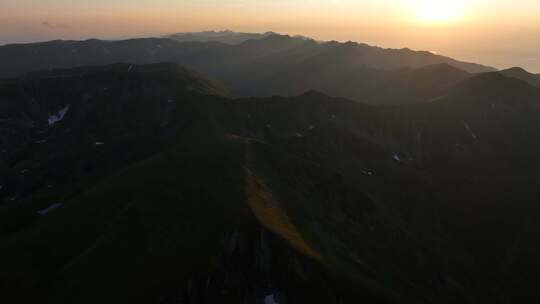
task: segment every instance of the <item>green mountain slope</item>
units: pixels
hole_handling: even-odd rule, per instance
[[[0,200],[7,204],[15,204],[26,199],[29,193],[40,193],[31,202],[33,208],[42,208],[67,198],[103,177],[115,172],[127,165],[150,156],[168,146],[175,135],[187,126],[193,118],[189,111],[205,96],[217,94],[228,95],[227,89],[197,74],[172,64],[141,66],[120,64],[110,66],[38,73],[0,86],[0,145],[2,149],[0,156],[0,167],[6,168],[0,172]],[[23,224],[35,216],[29,216],[3,218],[0,231],[16,229],[13,225]]]
[[[264,303],[266,299],[281,303],[519,303],[536,298],[534,274],[538,269],[537,218],[539,143],[533,135],[540,131],[540,89],[494,72],[467,78],[438,92],[437,97],[410,105],[375,107],[311,91],[295,97],[232,99],[215,94],[219,86],[172,65],[158,66],[159,73],[141,73],[157,66],[133,67],[141,74],[126,75],[129,66],[111,67],[83,75],[85,90],[101,90],[105,78],[112,98],[84,99],[84,95],[65,94],[75,104],[51,130],[58,143],[43,150],[34,148],[33,141],[12,141],[19,149],[1,164],[17,175],[29,163],[50,175],[61,158],[70,169],[80,161],[93,162],[97,171],[72,171],[55,180],[53,196],[47,186],[49,176],[36,187],[12,192],[11,186],[2,189],[0,283],[1,292],[10,302],[91,303],[100,302],[181,303]],[[20,80],[22,86],[40,92],[39,109],[50,104],[62,107],[50,81],[76,91],[82,75],[73,71],[56,71],[43,78]],[[33,96],[28,93],[13,95],[8,89],[1,103],[14,108]],[[31,134],[35,129],[25,119],[33,112],[24,108],[9,120],[20,121]],[[112,145],[111,151],[88,150],[88,140],[95,146],[96,136],[108,136],[99,149]],[[201,90],[189,90],[198,83],[205,84]],[[18,193],[21,198],[11,202],[12,193]],[[83,179],[80,187],[72,180]],[[167,101],[173,93],[173,107]],[[87,72],[105,68],[86,68]]]

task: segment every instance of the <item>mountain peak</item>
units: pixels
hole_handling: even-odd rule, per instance
[[[310,98],[329,98],[329,96],[319,91],[312,89],[307,91],[300,95],[303,97]]]
[[[507,72],[516,72],[530,74],[530,73],[523,68],[521,67],[514,67],[507,69],[502,71],[502,72],[506,71]]]
[[[530,99],[534,96],[540,97],[540,90],[536,87],[525,81],[512,77],[508,77],[498,72],[492,72],[488,73],[485,73],[474,76],[460,83],[455,87],[454,94],[469,98],[486,100],[486,102],[492,103],[493,96],[497,96],[498,99],[505,98],[508,100],[519,101],[522,99]]]
[[[531,73],[520,67],[513,67],[508,69],[500,71],[499,73],[507,77],[514,78],[524,81],[534,86],[540,87],[540,75],[536,75]]]

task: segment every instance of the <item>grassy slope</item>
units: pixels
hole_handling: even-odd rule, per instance
[[[247,210],[239,203],[243,194],[237,185],[242,183],[239,167],[225,164],[238,162],[218,150],[214,152],[198,153],[191,151],[180,151],[186,147],[178,147],[134,166],[100,184],[72,201],[63,208],[43,219],[35,228],[16,237],[17,249],[13,254],[10,265],[17,265],[12,271],[20,274],[20,265],[28,265],[29,278],[36,274],[55,274],[52,278],[41,278],[40,282],[58,282],[54,289],[59,291],[57,301],[92,302],[106,297],[111,302],[126,295],[139,296],[161,282],[188,274],[190,264],[194,269],[202,265],[210,266],[215,258],[212,253],[219,251],[221,240],[212,238],[238,225],[240,220],[247,217],[238,215]],[[221,172],[217,176],[207,172]],[[10,277],[9,271],[4,271],[5,276]]]
[[[244,145],[213,138],[208,132],[209,137],[200,141],[188,135],[185,141],[174,148],[134,165],[97,185],[69,202],[65,206],[39,221],[33,228],[15,235],[3,245],[3,271],[1,279],[5,291],[16,302],[48,301],[52,303],[137,302],[155,302],[159,295],[167,294],[171,289],[181,289],[203,273],[215,273],[223,264],[224,239],[235,231],[241,231],[251,246],[260,247],[257,240],[262,230],[245,199]],[[359,287],[346,287],[347,280],[330,280],[317,262],[297,255],[279,239],[288,240],[287,234],[291,226],[283,225],[284,229],[275,231],[279,237],[271,241],[268,250],[274,261],[269,272],[262,275],[247,269],[242,270],[242,276],[279,282],[284,289],[291,290],[289,298],[335,301],[338,294],[343,297],[352,296],[356,299],[373,296]],[[236,303],[245,296],[240,288],[231,288],[226,295],[220,295],[219,300],[224,303]],[[314,286],[325,287],[316,293],[312,291]],[[272,222],[283,223],[282,217],[276,217]],[[247,266],[236,265],[235,268],[251,267]],[[296,238],[303,238],[296,231]]]
[[[414,196],[432,188],[405,162],[398,163],[392,160],[390,145],[382,136],[363,141],[346,131],[363,117],[372,114],[367,108],[335,102],[312,103],[318,96],[305,95],[296,106],[291,98],[270,103],[249,103],[250,110],[232,109],[234,102],[213,103],[210,112],[206,100],[193,103],[196,124],[180,135],[176,147],[137,164],[93,187],[41,221],[30,230],[16,235],[4,245],[3,279],[13,296],[28,296],[28,301],[45,297],[54,302],[97,302],[154,301],[169,289],[192,290],[192,286],[203,286],[207,275],[239,278],[216,286],[219,301],[236,303],[250,290],[257,290],[262,282],[280,282],[290,293],[291,301],[308,299],[353,302],[374,293],[397,297],[402,304],[411,294],[421,302],[474,302],[474,297],[493,287],[491,276],[469,271],[478,267],[461,260],[460,252],[444,246],[434,236],[440,231],[417,232],[438,225],[431,223],[433,197]],[[453,187],[467,183],[460,170],[467,169],[465,176],[479,176],[497,162],[467,156],[493,155],[484,149],[501,146],[507,140],[530,141],[512,136],[520,132],[506,126],[525,127],[529,121],[517,125],[511,112],[520,110],[511,98],[499,102],[491,96],[467,99],[458,95],[420,109],[388,109],[385,118],[396,122],[387,126],[375,119],[373,125],[379,123],[400,139],[417,138],[418,122],[432,127],[424,135],[426,158],[417,157],[436,172],[444,172]],[[225,140],[219,133],[228,128],[243,133],[265,134],[268,125],[279,131],[268,145],[260,142],[253,145],[253,154],[246,162],[245,142]],[[245,251],[223,264],[224,243],[236,231],[243,235]],[[270,212],[253,215],[246,200],[246,188],[258,188],[264,204],[271,204]],[[301,128],[309,129],[310,123],[333,121],[336,112],[342,127],[319,125],[299,138],[293,133]],[[248,270],[270,252],[276,263],[264,270]],[[376,168],[374,178],[362,178],[360,173],[364,163]],[[477,153],[448,152],[455,141]],[[278,237],[266,244],[266,234],[257,220]],[[521,118],[535,118],[537,107],[533,104]],[[496,128],[490,124],[502,119],[491,119],[494,114],[510,120]],[[298,254],[292,247],[323,262],[323,266]],[[465,120],[480,139],[473,138],[464,125]],[[372,125],[356,126],[359,135]],[[466,196],[454,195],[448,205]],[[524,90],[522,101],[532,93]],[[227,108],[238,116],[227,115]],[[504,133],[503,142],[495,140]],[[344,165],[339,159],[352,160]],[[251,172],[246,180],[245,167]],[[538,125],[531,119],[531,129]],[[414,215],[411,209],[425,214]]]

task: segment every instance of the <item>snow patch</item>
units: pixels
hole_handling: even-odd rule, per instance
[[[396,153],[393,154],[393,159],[396,161],[400,162],[401,160],[400,156]]]
[[[472,137],[472,138],[476,140],[478,139],[477,135],[473,132],[468,123],[464,122],[463,123],[465,127]]]
[[[126,72],[131,72],[132,68],[133,70],[133,65],[131,65],[128,67],[128,71]]]
[[[362,172],[364,175],[372,176],[373,175],[373,171],[372,171],[368,169],[363,169]]]
[[[70,107],[69,103],[68,105],[61,109],[56,113],[49,116],[48,121],[49,126],[53,125],[58,122],[62,120],[67,113]]]
[[[100,146],[106,144],[103,142],[95,142],[96,147],[97,146]]]
[[[301,138],[304,136],[304,135],[300,133],[296,133],[296,137]]]
[[[37,212],[40,216],[44,216],[53,211],[63,206],[62,205],[61,203],[56,203],[44,209],[37,211]]]

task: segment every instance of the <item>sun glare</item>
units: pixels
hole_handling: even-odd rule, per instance
[[[463,2],[458,0],[419,0],[414,3],[417,17],[420,21],[428,23],[446,23],[454,21],[460,17],[463,12]]]

